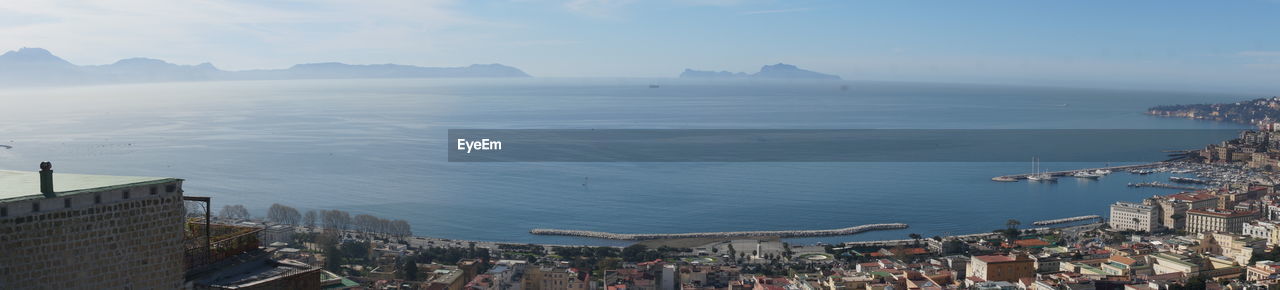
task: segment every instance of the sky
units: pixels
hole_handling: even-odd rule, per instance
[[[124,0],[102,1],[54,0],[6,0],[0,3],[0,51],[40,46],[76,64],[106,64],[128,57],[151,57],[181,64],[211,63],[225,70],[284,68],[294,64],[333,61],[357,64],[395,63],[428,66],[462,66],[477,63],[499,63],[515,66],[537,77],[674,77],[686,68],[754,72],[766,64],[785,63],[854,80],[948,82],[1077,86],[1271,91],[1280,89],[1280,0],[1202,1],[901,1],[718,0],[252,0]]]

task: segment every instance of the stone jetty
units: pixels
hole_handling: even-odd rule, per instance
[[[1065,223],[1087,220],[1095,219],[1102,222],[1101,216],[1097,215],[1087,215],[1085,216],[1081,216],[1066,218],[1047,220],[1037,221],[1032,224],[1038,226]]]
[[[690,233],[674,233],[662,234],[658,233],[640,234],[611,233],[607,232],[575,230],[551,229],[534,229],[529,232],[536,235],[550,235],[573,236],[620,240],[641,240],[687,238],[709,238],[742,237],[773,236],[784,238],[828,236],[848,235],[877,230],[903,229],[909,226],[903,223],[886,223],[884,224],[870,224],[837,229],[817,230],[796,230],[762,231],[712,232]]]

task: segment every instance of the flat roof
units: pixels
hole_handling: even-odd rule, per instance
[[[182,180],[175,178],[119,176],[76,174],[54,172],[53,176],[55,195],[60,196],[66,196],[86,192],[102,191],[125,187],[164,183]],[[43,198],[40,188],[40,179],[38,171],[22,171],[0,170],[0,202],[4,202],[38,198]]]

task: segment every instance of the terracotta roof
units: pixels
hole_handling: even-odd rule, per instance
[[[1116,255],[1118,256],[1113,256],[1108,260],[1112,261],[1126,265],[1133,265],[1137,261],[1129,257],[1121,256]]]
[[[1021,247],[1037,247],[1048,246],[1049,244],[1048,242],[1038,239],[1026,239],[1014,241],[1015,244]]]
[[[1012,257],[1003,255],[986,255],[984,256],[975,256],[972,258],[982,261],[986,263],[1010,262],[1016,260]]]
[[[1199,201],[1216,198],[1216,196],[1210,193],[1204,192],[1186,192],[1182,193],[1175,194],[1168,196],[1172,199],[1187,201]]]

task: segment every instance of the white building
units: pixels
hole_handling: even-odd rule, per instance
[[[1109,225],[1112,229],[1121,230],[1130,230],[1151,232],[1160,227],[1159,212],[1155,207],[1136,203],[1124,202],[1117,202],[1110,207],[1110,216]]]
[[[278,242],[287,243],[291,243],[295,232],[295,230],[292,226],[283,224],[272,224],[267,226],[261,231],[259,233],[259,238],[263,244],[269,244]]]
[[[1264,239],[1270,239],[1277,225],[1275,222],[1267,221],[1252,221],[1242,225],[1242,234],[1250,237]]]

